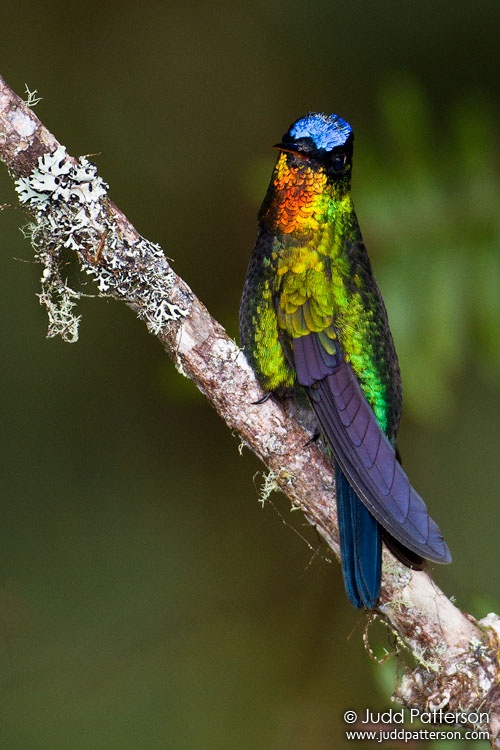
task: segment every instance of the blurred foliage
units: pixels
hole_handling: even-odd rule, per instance
[[[498,139],[499,126],[487,102],[478,97],[459,98],[444,121],[438,121],[422,88],[412,79],[399,76],[382,89],[380,103],[382,119],[381,127],[390,146],[390,161],[381,168],[377,144],[363,145],[364,172],[361,176],[363,218],[370,234],[370,246],[387,253],[378,275],[390,308],[392,328],[403,369],[406,406],[414,419],[440,422],[453,407],[454,382],[473,368],[481,379],[497,382],[500,372],[500,338],[497,333],[500,314],[500,215],[496,208],[500,191],[500,145]]]
[[[445,532],[454,556],[453,565],[434,570],[438,583],[476,616],[500,607],[496,530],[500,522],[499,487],[499,191],[498,2],[481,0],[473,13],[466,0],[424,0],[412,7],[396,0],[336,2],[256,1],[110,3],[25,0],[3,18],[0,72],[20,95],[26,82],[44,98],[35,111],[72,153],[92,153],[111,189],[111,196],[145,236],[162,244],[176,269],[236,338],[239,295],[256,231],[256,216],[276,157],[272,147],[293,120],[311,110],[336,111],[350,121],[356,133],[353,192],[361,227],[389,312],[403,373],[406,410],[399,441],[407,470]],[[0,509],[0,747],[10,750],[239,748],[328,750],[344,746],[343,710],[387,710],[393,675],[369,660],[361,642],[367,619],[346,604],[339,570],[308,525],[278,496],[262,510],[257,502],[260,463],[244,452],[189,382],[181,378],[129,310],[102,300],[83,299],[81,341],[74,347],[43,339],[47,324],[36,300],[39,272],[17,227],[25,220],[17,210],[0,212],[2,455],[5,468]],[[15,201],[11,181],[0,169],[0,203]],[[382,631],[368,632],[375,651],[391,647]]]

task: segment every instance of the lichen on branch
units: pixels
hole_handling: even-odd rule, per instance
[[[107,197],[108,186],[97,173],[97,167],[84,156],[76,160],[68,157],[65,147],[61,145],[52,153],[43,154],[30,174],[17,178],[14,185],[22,205],[29,209],[34,219],[26,230],[34,249],[35,260],[43,265],[40,300],[47,310],[49,320],[48,337],[59,335],[67,342],[77,341],[80,318],[73,312],[82,293],[69,286],[64,274],[68,250],[77,253],[82,269],[97,282],[98,293],[102,296],[110,296],[135,305],[139,316],[153,334],[158,334],[168,322],[185,316],[188,312],[170,301],[167,294],[165,268],[166,260],[160,247],[141,237],[136,237],[132,243],[120,236],[115,216],[109,209]],[[159,264],[162,272],[155,274],[154,268]]]

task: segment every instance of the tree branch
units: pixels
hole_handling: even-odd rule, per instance
[[[339,554],[333,474],[328,458],[286,411],[286,407],[270,399],[257,405],[263,394],[241,351],[212,317],[183,280],[174,273],[160,248],[142,237],[107,196],[107,186],[87,158],[73,159],[0,77],[0,155],[14,180],[20,200],[33,217],[29,232],[36,259],[43,264],[41,300],[49,313],[49,335],[61,335],[68,340],[76,340],[79,318],[73,313],[79,294],[68,287],[61,274],[61,266],[69,252],[74,252],[83,271],[95,280],[100,294],[124,302],[145,322],[150,332],[157,336],[179,371],[194,382],[228,425],[257,455],[269,469],[267,488],[281,490],[317,530],[338,558]],[[500,698],[497,686],[500,619],[492,614],[479,623],[458,610],[443,594],[425,571],[410,571],[384,549],[383,585],[377,614],[414,658],[417,665],[402,678],[395,697],[405,705],[424,711],[479,712],[485,714],[476,723],[490,731],[491,745],[500,748]]]

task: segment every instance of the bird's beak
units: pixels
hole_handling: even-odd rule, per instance
[[[283,152],[292,154],[296,157],[304,161],[307,161],[309,157],[296,147],[292,144],[287,144],[279,143],[273,146]]]
[[[284,152],[297,154],[298,153],[298,149],[292,145],[288,144],[279,143],[274,145],[274,147]]]

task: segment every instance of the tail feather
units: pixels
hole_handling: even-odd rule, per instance
[[[358,498],[342,471],[337,464],[336,469],[336,489],[343,576],[347,595],[351,603],[357,608],[374,609],[379,598],[381,579],[381,526]]]

